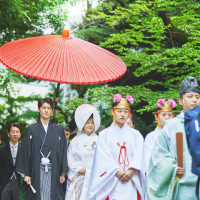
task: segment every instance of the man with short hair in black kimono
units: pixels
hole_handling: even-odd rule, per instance
[[[67,171],[67,167],[66,140],[64,132],[63,127],[56,125],[49,120],[53,110],[53,101],[49,98],[43,98],[38,101],[38,107],[39,117],[37,122],[27,127],[26,133],[23,139],[22,146],[19,156],[18,165],[17,163],[16,171],[21,174],[24,178],[23,190],[26,191],[26,200],[63,200],[65,195],[63,189],[62,184],[65,180],[65,174]],[[34,186],[32,187],[36,190],[35,194],[32,189],[29,185]]]

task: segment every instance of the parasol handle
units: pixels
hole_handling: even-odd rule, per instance
[[[181,132],[177,132],[176,135],[176,141],[177,153],[177,157],[178,167],[184,168],[183,167],[183,133]]]
[[[56,116],[57,105],[59,96],[60,84],[59,82],[57,85],[56,93],[55,102],[54,111],[52,123],[53,122],[54,124]]]

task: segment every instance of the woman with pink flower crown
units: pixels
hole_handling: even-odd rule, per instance
[[[176,106],[176,102],[172,99],[168,99],[166,102],[165,99],[159,99],[156,104],[157,105],[155,117],[157,124],[156,129],[148,134],[147,135],[145,139],[144,146],[145,161],[146,167],[146,171],[148,174],[148,168],[149,162],[151,155],[152,150],[159,133],[159,132],[164,126],[166,120],[171,119],[175,117],[174,114],[173,110]]]
[[[127,119],[131,116],[131,112],[129,104],[135,102],[132,96],[128,95],[123,99],[121,94],[115,94],[113,100],[112,110],[113,118],[113,122],[110,127],[105,129],[99,133],[99,137],[95,153],[88,187],[87,200],[146,200],[146,194],[145,171],[144,173],[145,163],[143,157],[143,137],[140,132],[134,129],[129,127],[126,123]]]

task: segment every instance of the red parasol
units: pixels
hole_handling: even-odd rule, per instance
[[[7,67],[23,75],[37,79],[51,81],[59,83],[78,84],[97,84],[115,80],[125,74],[127,68],[124,62],[118,57],[112,53],[98,46],[80,39],[69,37],[69,30],[64,30],[62,35],[51,35],[34,37],[10,42],[4,45],[0,49],[0,61]],[[55,102],[55,111],[57,106],[59,88],[60,84],[58,84],[57,91],[57,96]],[[54,113],[55,118],[55,112]]]

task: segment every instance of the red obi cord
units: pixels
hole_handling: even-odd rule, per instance
[[[101,174],[100,177],[104,176],[107,172],[105,172]]]
[[[141,200],[139,192],[137,190],[137,200]]]
[[[129,162],[127,152],[126,145],[125,147],[126,142],[123,142],[123,143],[122,147],[118,141],[117,145],[120,147],[120,151],[118,161],[120,164],[124,164],[123,169],[125,172],[125,167],[128,166],[129,166]],[[124,154],[123,156],[122,149],[124,149]]]
[[[118,161],[120,164],[124,164],[123,169],[125,172],[125,167],[128,167],[129,166],[129,162],[127,152],[126,145],[125,147],[126,142],[123,142],[123,143],[122,147],[118,141],[117,145],[120,147],[120,151]],[[137,200],[141,200],[139,192],[137,190]],[[109,200],[109,197],[108,197],[104,200]],[[122,152],[123,150],[121,149],[124,149],[124,153]]]

